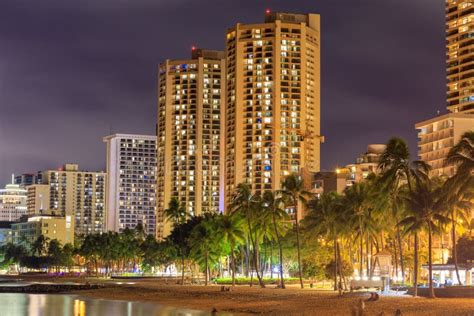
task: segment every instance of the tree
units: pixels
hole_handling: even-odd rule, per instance
[[[37,237],[37,239],[32,243],[31,248],[31,250],[33,255],[36,254],[39,256],[43,255],[46,251],[49,239],[43,235],[41,235]]]
[[[456,229],[458,221],[465,223],[469,222],[471,216],[470,213],[474,206],[472,202],[474,199],[474,178],[467,177],[464,181],[456,179],[456,177],[452,177],[444,182],[441,192],[446,203],[446,212],[451,221],[451,235],[453,244],[452,247],[452,257],[459,285],[463,285],[460,279],[458,263],[456,242],[457,238],[456,233]]]
[[[209,280],[210,261],[215,261],[218,257],[216,249],[219,243],[219,235],[217,235],[216,222],[214,216],[205,216],[204,220],[194,227],[191,233],[189,241],[190,241],[191,250],[190,255],[204,268],[205,274],[205,284],[207,287]]]
[[[26,248],[22,244],[18,244],[8,243],[1,248],[3,255],[3,260],[2,265],[6,265],[15,264],[17,268],[17,272],[21,271],[20,270],[21,264],[23,260],[28,254],[28,252]]]
[[[432,241],[433,233],[442,231],[442,226],[449,222],[449,219],[441,213],[445,210],[445,201],[442,197],[441,188],[432,181],[428,180],[423,181],[417,180],[416,184],[408,194],[407,201],[409,213],[399,224],[405,227],[406,232],[414,233],[415,239],[415,252],[414,257],[415,263],[414,270],[418,271],[418,234],[422,229],[427,230],[428,236],[428,255],[429,277],[429,298],[435,298],[433,286],[432,263]],[[417,296],[417,274],[415,271],[415,293]]]
[[[301,257],[300,232],[299,226],[298,205],[301,202],[304,206],[310,193],[304,190],[304,187],[302,178],[296,174],[289,174],[284,180],[282,184],[282,188],[281,192],[284,196],[288,197],[290,205],[294,208],[295,217],[296,237],[299,275],[300,283],[301,288],[304,288],[303,279],[302,280]]]
[[[166,219],[172,223],[175,228],[178,225],[183,224],[186,220],[187,216],[185,207],[182,205],[180,205],[178,198],[175,197],[170,200],[168,208],[164,212]],[[181,285],[184,285],[184,275],[185,263],[184,265],[185,257],[185,249],[181,247],[181,264],[182,272],[181,281]],[[185,236],[181,236],[181,240],[182,238]]]
[[[265,288],[265,285],[259,271],[259,261],[258,250],[257,229],[256,225],[260,219],[259,214],[257,209],[259,204],[256,199],[252,194],[250,185],[245,183],[239,183],[237,186],[232,199],[230,209],[231,214],[238,214],[247,221],[248,237],[252,247],[253,264],[256,272],[260,287]]]
[[[230,248],[229,249],[231,265],[232,275],[232,286],[235,286],[235,272],[236,268],[235,261],[235,252],[239,246],[245,242],[245,232],[243,228],[243,219],[239,215],[236,214],[232,215],[220,215],[216,217],[218,235],[224,243],[228,243]]]
[[[278,244],[279,250],[279,261],[280,283],[280,288],[285,289],[284,277],[283,260],[282,233],[284,233],[287,228],[283,223],[283,221],[288,219],[288,215],[285,210],[285,206],[284,201],[281,195],[277,192],[265,191],[263,195],[263,207],[264,211],[270,215],[274,231],[275,236]]]
[[[400,189],[406,182],[409,191],[412,192],[412,183],[414,178],[419,178],[426,179],[428,176],[429,166],[425,163],[421,161],[417,161],[411,162],[408,146],[404,140],[400,138],[394,137],[387,142],[386,148],[382,154],[378,167],[381,173],[380,182],[390,194],[389,195],[391,201],[392,207],[397,207],[397,201],[399,201]],[[402,283],[405,283],[405,278],[403,250],[400,231],[397,227],[397,237],[400,253],[400,261],[402,276]],[[394,215],[401,216],[396,210],[393,210]]]
[[[448,165],[452,165],[457,168],[456,175],[456,179],[464,179],[467,177],[474,177],[474,131],[465,132],[461,137],[461,140],[454,146],[450,150],[447,156],[446,163]]]
[[[50,260],[49,264],[56,267],[56,272],[58,272],[63,260],[63,256],[61,244],[57,239],[54,239],[50,241],[48,245],[47,254]]]
[[[302,221],[306,234],[306,238],[316,239],[320,237],[323,237],[333,241],[334,252],[333,267],[334,274],[332,276],[334,280],[334,290],[338,289],[337,275],[338,271],[338,265],[340,261],[338,254],[338,240],[344,232],[348,231],[347,225],[350,224],[348,221],[344,220],[344,210],[342,202],[342,197],[336,192],[325,192],[318,198],[310,201],[309,206],[310,211]]]

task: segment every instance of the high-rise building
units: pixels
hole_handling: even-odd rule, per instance
[[[225,134],[225,200],[227,206],[237,185],[244,182],[250,184],[254,193],[261,193],[265,190],[278,190],[284,177],[292,173],[303,174],[320,171],[320,143],[322,139],[320,135],[320,16],[316,14],[271,13],[267,11],[264,23],[254,24],[239,24],[227,30],[226,45],[226,62],[227,72]]]
[[[15,184],[7,184],[4,189],[0,189],[0,221],[6,221],[10,222],[19,220],[23,216],[27,215],[27,191],[19,185]]]
[[[105,227],[105,190],[106,174],[103,172],[80,171],[77,164],[65,164],[60,170],[49,170],[41,172],[42,184],[49,186],[49,196],[40,198],[41,193],[29,195],[39,200],[35,201],[36,205],[40,205],[48,199],[47,213],[62,217],[71,216],[75,221],[74,227],[77,234],[86,234],[103,232]],[[31,210],[39,208],[35,205]],[[44,190],[37,187],[36,190]],[[34,202],[30,199],[29,204]]]
[[[167,60],[159,66],[159,94],[157,127],[158,169],[158,195],[157,210],[158,221],[157,234],[159,239],[165,236],[170,232],[170,225],[164,217],[164,211],[172,198],[178,198],[189,215],[198,215],[204,212],[218,212],[220,208],[220,185],[223,172],[224,163],[220,156],[223,149],[223,138],[222,119],[224,112],[225,90],[225,61],[223,52],[199,49],[193,48],[191,59],[181,60]]]
[[[30,173],[26,173],[21,175],[15,176],[15,184],[17,184],[23,187],[25,187],[31,185],[36,184],[41,182],[41,177],[38,177],[39,173],[37,174]]]
[[[107,230],[119,232],[126,228],[134,229],[140,223],[147,234],[156,235],[156,205],[157,167],[156,136],[123,134],[115,134],[103,138],[107,145],[107,192],[106,196],[107,202]]]
[[[474,130],[474,68],[471,64],[474,50],[474,40],[472,36],[474,27],[474,4],[472,0],[446,0],[446,57],[447,85],[447,108],[450,113],[442,115],[417,123],[415,126],[418,131],[418,154],[420,159],[428,163],[432,168],[431,175],[440,176],[452,176],[455,172],[454,166],[445,166],[445,160],[449,151],[460,139],[463,133]]]
[[[50,209],[50,198],[49,200],[50,192],[50,186],[46,184],[34,184],[26,187],[27,191],[27,204],[28,216],[32,216],[39,215],[48,214]]]
[[[474,69],[472,62],[474,47],[474,40],[473,36],[474,24],[474,2],[471,0],[446,0],[446,51],[447,83],[447,107],[449,111],[456,113],[458,112],[474,114]]]

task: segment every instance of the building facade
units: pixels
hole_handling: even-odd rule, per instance
[[[225,61],[223,52],[199,49],[193,48],[191,59],[181,60],[167,60],[159,66],[159,88],[157,130],[158,186],[157,217],[158,224],[157,231],[158,238],[162,238],[169,234],[171,226],[164,216],[164,211],[172,198],[177,198],[184,207],[188,215],[198,215],[205,212],[218,212],[221,208],[221,197],[220,186],[222,181],[224,162],[220,155],[223,150],[223,131],[221,127],[223,123],[225,97]]]
[[[239,183],[249,183],[254,193],[259,194],[266,190],[278,190],[284,177],[292,173],[318,172],[320,167],[320,17],[316,14],[304,15],[266,12],[264,23],[254,24],[238,24],[227,31],[226,38],[226,60],[227,74],[225,128],[225,205],[229,204],[234,190]]]
[[[25,187],[31,185],[36,184],[41,182],[41,177],[37,176],[40,174],[27,173],[20,175],[14,177],[15,181],[14,183],[23,187]]]
[[[21,244],[23,243],[32,244],[38,237],[42,235],[50,240],[56,239],[63,245],[67,243],[74,244],[74,235],[75,231],[74,226],[74,220],[72,216],[66,215],[65,217],[59,216],[36,216],[30,217],[26,220],[11,224],[12,242],[16,244]]]
[[[107,146],[107,192],[106,196],[107,202],[107,230],[119,232],[126,228],[134,229],[140,223],[147,234],[155,235],[156,231],[157,160],[156,141],[156,136],[123,134],[115,134],[103,138]]]
[[[474,114],[474,67],[472,63],[474,51],[474,4],[472,0],[446,0],[446,57],[447,79],[447,107],[450,112],[459,113],[457,112]]]
[[[455,172],[455,167],[451,165],[446,165],[445,160],[450,150],[455,144],[459,142],[463,133],[474,130],[474,114],[453,113],[450,113],[415,124],[418,131],[418,149],[419,159],[424,161],[430,165],[432,169],[429,173],[433,176],[452,176]]]
[[[445,165],[445,160],[450,149],[460,140],[460,136],[465,132],[474,130],[474,67],[472,63],[474,51],[474,4],[472,0],[446,0],[446,38],[447,106],[448,114],[440,115],[418,123],[414,126],[418,131],[418,155],[420,159],[428,163],[432,168],[431,175],[438,176],[453,176],[456,167]]]
[[[353,183],[361,182],[365,180],[370,174],[379,174],[378,165],[380,161],[382,155],[386,148],[386,144],[371,144],[367,146],[367,151],[363,154],[359,156],[353,164],[349,164],[345,167],[349,171],[348,180]]]
[[[49,197],[50,193],[50,186],[45,184],[34,184],[26,187],[27,191],[27,206],[28,216],[43,215],[49,210],[50,206],[50,201]]]
[[[29,210],[36,210],[42,207],[49,214],[60,216],[72,216],[77,234],[87,234],[104,232],[105,226],[105,198],[106,176],[105,172],[100,172],[80,171],[77,164],[65,164],[60,170],[49,170],[41,172],[42,184],[49,186],[49,193],[45,196],[43,192],[31,195],[35,200],[35,206]],[[36,185],[36,191],[44,190],[44,186],[40,189]],[[49,200],[49,205],[45,207],[45,203]],[[32,201],[30,198],[30,205]]]
[[[23,216],[27,215],[27,191],[19,185],[15,184],[7,184],[4,189],[0,189],[0,221],[8,221],[10,222],[19,220]]]

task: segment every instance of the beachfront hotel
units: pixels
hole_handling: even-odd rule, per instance
[[[474,67],[472,64],[474,52],[474,39],[472,35],[474,27],[474,4],[472,0],[446,0],[446,53],[447,87],[447,107],[450,112],[459,113],[457,112],[474,114]]]
[[[474,67],[471,63],[474,59],[474,40],[472,36],[474,28],[474,8],[472,0],[446,0],[446,41],[447,109],[450,113],[419,122],[415,126],[418,131],[418,154],[420,159],[428,163],[432,168],[431,175],[438,176],[452,176],[455,172],[454,166],[445,166],[445,160],[449,151],[459,140],[463,133],[474,129]]]
[[[221,208],[221,197],[220,190],[224,164],[221,158],[223,133],[224,98],[225,80],[225,61],[223,52],[193,48],[191,54],[191,59],[181,59],[167,60],[159,65],[159,88],[157,127],[158,179],[158,187],[157,216],[158,220],[157,235],[159,239],[165,237],[170,233],[171,226],[164,217],[164,212],[172,198],[177,198],[184,207],[188,215],[197,215],[208,212],[219,212]]]
[[[250,184],[254,193],[259,194],[266,190],[278,190],[284,177],[292,173],[318,172],[320,168],[320,58],[320,16],[316,14],[307,14],[273,13],[267,10],[263,23],[251,24],[238,24],[226,31],[226,58],[227,76],[225,126],[225,206],[229,205],[233,193],[238,184],[244,182]]]
[[[99,172],[81,171],[77,164],[64,164],[64,166],[56,170],[47,170],[41,172],[41,184],[28,187],[28,198],[27,202],[29,215],[40,215],[49,214],[53,216],[60,216],[64,218],[71,218],[75,221],[74,225],[76,234],[84,234],[99,233],[104,231],[105,223],[105,184],[106,178],[104,172]]]
[[[146,233],[156,235],[156,189],[157,183],[156,136],[124,134],[115,134],[102,138],[107,145],[106,218],[106,230],[120,232],[127,228],[133,229],[140,223]]]

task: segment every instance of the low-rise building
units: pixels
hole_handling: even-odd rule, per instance
[[[313,174],[312,181],[312,185],[311,192],[319,195],[325,192],[336,192],[342,194],[348,184],[348,179],[347,181],[349,175],[347,169],[338,169],[335,171],[324,171],[318,172]]]
[[[27,243],[31,244],[41,235],[50,240],[56,239],[63,244],[74,242],[74,220],[72,216],[66,215],[65,217],[59,216],[33,216],[11,225],[12,235],[12,242],[16,244]]]
[[[371,144],[367,146],[367,151],[363,154],[359,156],[353,164],[349,164],[345,167],[349,170],[349,180],[353,183],[361,182],[367,178],[371,174],[378,174],[378,166],[381,157],[386,148],[386,144]]]
[[[12,242],[12,232],[11,225],[14,223],[7,221],[0,221],[0,246],[2,246],[10,242]]]

